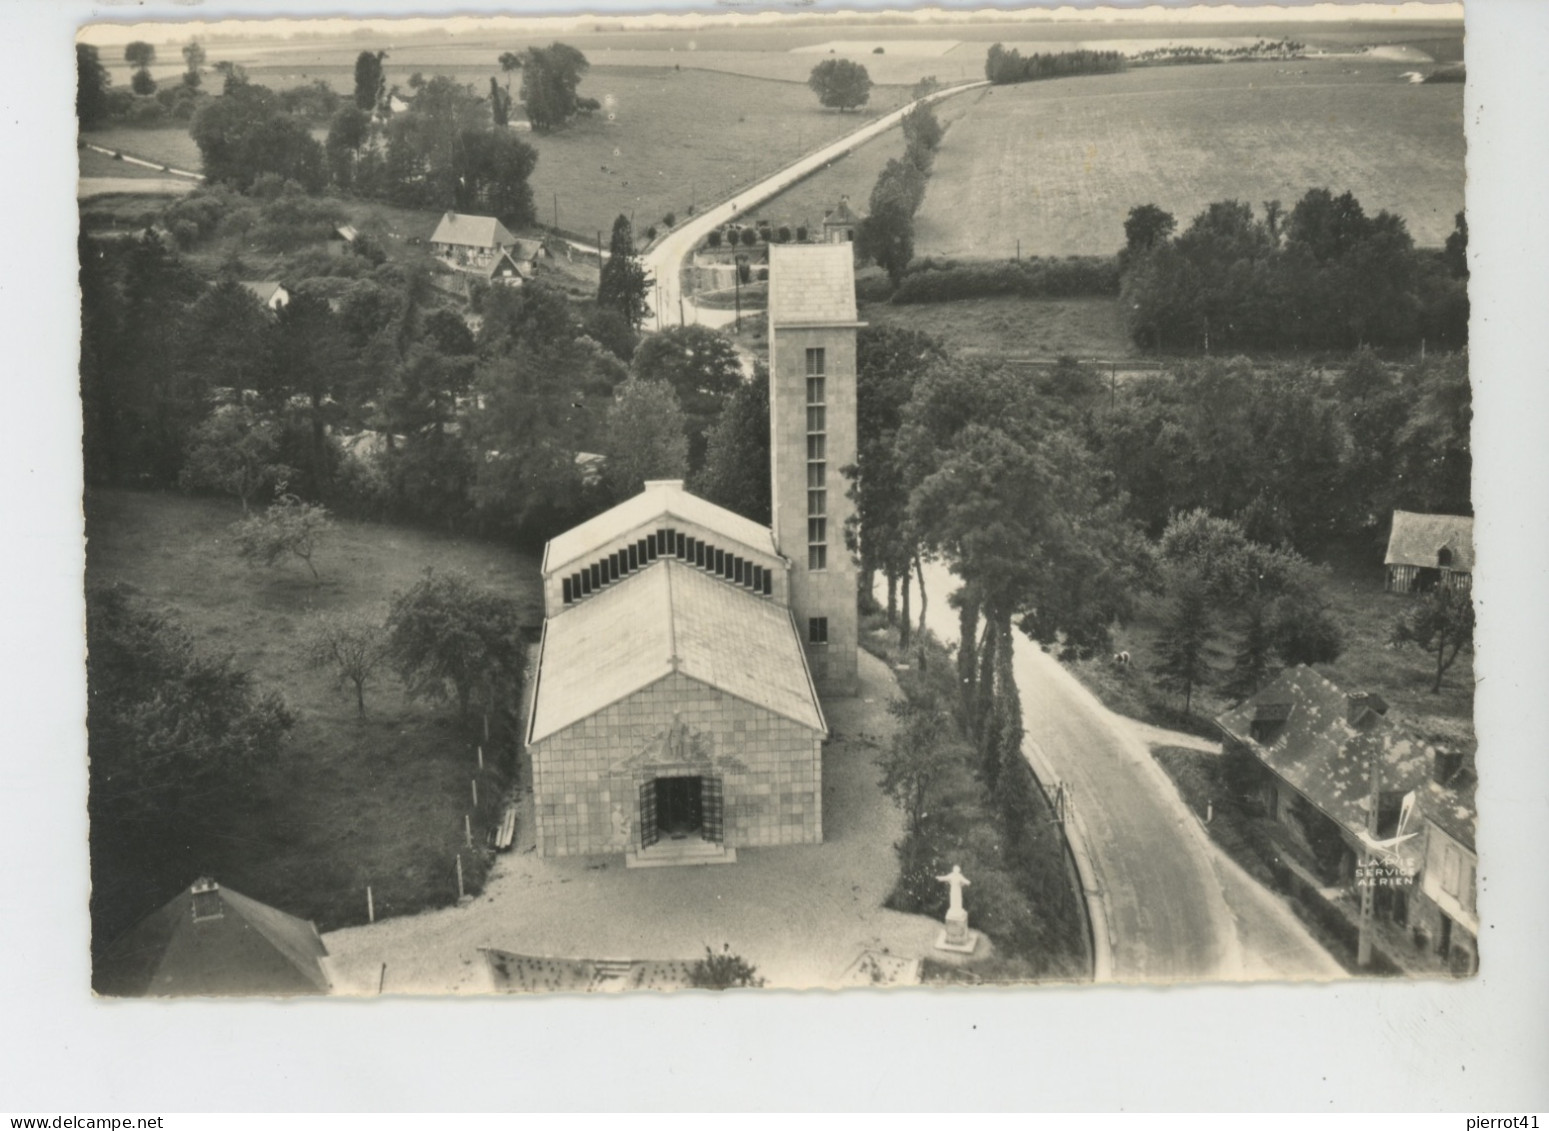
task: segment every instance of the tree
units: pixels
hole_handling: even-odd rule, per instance
[[[633,328],[638,329],[645,318],[652,313],[646,299],[653,282],[635,252],[631,225],[627,215],[620,214],[614,222],[610,240],[609,254],[600,271],[598,298],[599,305],[617,310]]]
[[[575,91],[590,64],[578,49],[556,41],[546,48],[532,47],[523,52],[520,67],[523,73],[520,96],[534,130],[541,132],[550,132],[566,125],[577,113],[594,111],[600,105],[593,100],[579,97]]]
[[[633,377],[620,386],[608,411],[606,426],[606,478],[615,496],[621,500],[639,493],[647,479],[684,479],[688,469],[687,421],[672,387],[664,382]]]
[[[394,595],[386,624],[389,654],[411,697],[443,701],[455,697],[463,721],[476,695],[487,709],[520,685],[524,655],[520,635],[521,623],[518,605],[510,598],[477,587],[460,573],[437,574],[429,570],[410,590]]]
[[[492,121],[495,126],[504,127],[509,124],[510,95],[508,91],[502,89],[495,78],[491,76],[489,83],[489,96],[491,107]]]
[[[719,990],[747,987],[756,988],[764,985],[764,978],[757,976],[757,968],[749,963],[739,955],[731,951],[730,944],[726,943],[719,955],[709,947],[705,947],[705,957],[695,962],[689,969],[690,984],[696,988]]]
[[[77,77],[77,98],[76,105],[78,121],[82,129],[96,128],[106,121],[110,112],[109,98],[111,77],[101,61],[98,49],[90,45],[78,43],[76,47]]]
[[[1138,254],[1150,250],[1159,243],[1170,238],[1176,228],[1176,221],[1172,214],[1166,212],[1153,203],[1132,207],[1125,221],[1126,249],[1132,254]]]
[[[224,95],[210,101],[199,110],[190,126],[190,134],[200,150],[205,174],[211,182],[224,182],[245,193],[264,173],[295,182],[308,192],[318,191],[326,181],[325,151],[302,120],[285,112],[275,95],[265,87],[243,81],[234,83],[228,78]]]
[[[256,771],[278,757],[294,719],[280,695],[263,691],[233,656],[201,649],[175,620],[149,609],[117,587],[89,589],[86,600],[87,692],[93,941],[111,941],[156,902],[155,894],[181,885],[218,854],[230,829],[222,827],[223,819],[254,784]]]
[[[887,748],[875,761],[883,773],[878,785],[904,814],[906,835],[912,841],[920,835],[934,798],[934,791],[956,764],[965,760],[965,753],[951,717],[926,687],[904,687],[902,697],[891,700],[887,708],[897,724]]]
[[[1467,592],[1446,586],[1438,586],[1417,599],[1409,610],[1399,617],[1393,627],[1391,640],[1394,645],[1413,644],[1436,656],[1435,676],[1431,689],[1432,694],[1439,693],[1442,680],[1462,650],[1472,651],[1475,625],[1475,612],[1471,595]]]
[[[321,583],[313,559],[318,543],[333,527],[326,508],[305,502],[293,494],[281,492],[263,514],[249,516],[233,526],[231,532],[239,557],[256,564],[272,566],[292,556],[298,558],[307,566],[315,586]]]
[[[920,102],[900,120],[906,143],[906,150],[915,164],[924,170],[929,167],[930,157],[938,148],[945,132],[929,103]]]
[[[1174,570],[1168,580],[1169,600],[1157,645],[1157,662],[1158,682],[1165,687],[1182,692],[1184,715],[1190,714],[1193,689],[1210,681],[1212,670],[1209,660],[1209,646],[1213,631],[1209,591],[1203,580],[1188,569]]]
[[[769,380],[767,369],[759,363],[752,379],[738,386],[707,435],[704,464],[693,481],[693,490],[706,499],[766,526],[771,522],[771,482]]]
[[[340,688],[353,687],[357,704],[358,718],[365,719],[364,689],[388,659],[386,634],[382,625],[360,613],[356,612],[317,617],[306,633],[305,652],[309,667],[334,670]]]
[[[385,93],[385,79],[383,63],[388,53],[384,51],[361,51],[357,58],[354,71],[354,101],[357,108],[369,114],[375,111],[382,101]]]
[[[135,68],[131,85],[135,94],[144,96],[152,94],[156,91],[156,83],[149,70],[156,57],[156,51],[152,44],[142,41],[134,41],[125,46],[124,53],[124,60]]]
[[[711,328],[695,325],[666,328],[643,339],[632,357],[631,373],[642,380],[666,382],[673,390],[686,418],[689,437],[689,463],[694,469],[703,465],[707,433],[719,417],[729,399],[744,381],[741,360],[731,340]]]
[[[181,49],[187,67],[183,79],[184,85],[190,89],[196,89],[202,84],[202,76],[201,72],[207,58],[205,50],[197,40],[192,40]]]
[[[1460,211],[1455,214],[1455,227],[1453,232],[1449,234],[1445,242],[1444,260],[1450,274],[1455,278],[1466,280],[1469,276],[1467,253],[1468,243],[1468,226],[1465,212]]]
[[[821,105],[843,111],[863,106],[869,99],[872,82],[864,66],[847,59],[836,58],[825,60],[814,67],[809,77],[808,85],[818,95]]]
[[[287,478],[291,470],[278,459],[281,429],[274,421],[261,418],[245,406],[231,406],[214,413],[195,430],[186,462],[180,476],[180,483],[185,489],[208,488],[239,498],[244,515],[248,515],[250,500],[264,487]]]

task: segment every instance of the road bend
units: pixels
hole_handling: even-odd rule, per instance
[[[682,266],[695,247],[715,229],[758,206],[843,155],[899,124],[903,116],[917,105],[934,102],[989,85],[985,80],[943,88],[908,104],[807,155],[761,181],[738,191],[732,198],[710,208],[670,231],[642,257],[645,268],[656,284],[649,299],[653,314],[645,320],[643,328],[652,331],[689,322],[715,327],[730,324],[736,316],[734,311],[698,307],[681,289]]]
[[[1106,975],[1117,982],[1260,978],[1337,978],[1343,973],[1286,908],[1218,851],[1129,723],[1106,709],[1079,681],[1022,634],[1015,633],[1013,673],[1021,695],[1029,755],[1036,744],[1041,777],[1052,771],[1068,788],[1096,892],[1088,890],[1088,903],[1110,947]],[[944,565],[927,566],[927,624],[943,642],[957,639],[957,617],[945,599],[958,585]]]

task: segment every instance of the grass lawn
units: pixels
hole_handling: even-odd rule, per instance
[[[92,149],[82,148],[78,150],[80,178],[126,178],[156,180],[167,180],[169,175],[158,169],[149,168],[131,162],[118,160]],[[185,178],[191,187],[197,183]]]
[[[1463,652],[1445,676],[1439,694],[1431,694],[1435,657],[1413,646],[1393,647],[1388,643],[1393,623],[1410,598],[1384,592],[1381,563],[1369,564],[1341,563],[1335,566],[1323,593],[1346,636],[1345,650],[1335,663],[1315,665],[1317,671],[1346,691],[1376,691],[1390,703],[1390,715],[1414,725],[1424,734],[1473,747],[1473,655]],[[1115,648],[1130,651],[1133,663],[1121,668],[1102,658],[1072,664],[1071,669],[1115,711],[1148,721],[1179,726],[1218,738],[1210,721],[1235,702],[1211,685],[1195,691],[1191,719],[1180,719],[1181,697],[1156,689],[1152,678],[1162,607],[1160,600],[1144,600],[1138,617],[1115,633]],[[1219,636],[1214,663],[1217,683],[1228,676],[1238,639],[1224,635]]]
[[[1441,246],[1464,202],[1462,92],[1460,84],[1408,85],[1398,76],[1413,65],[1361,57],[1276,63],[1152,68],[995,88],[946,136],[917,222],[916,255],[1011,256],[1020,237],[1023,255],[1106,254],[1124,244],[1123,221],[1132,206],[1153,202],[1176,216],[1181,227],[1213,200],[1238,199],[1254,204],[1279,198],[1288,208],[1312,186],[1353,191],[1369,215],[1383,208],[1403,216],[1418,245]]]
[[[1052,358],[1067,354],[1082,358],[1123,358],[1137,355],[1126,333],[1117,299],[1099,297],[1047,299],[1001,296],[930,304],[864,303],[859,318],[874,325],[916,329],[942,338],[954,353],[969,356],[986,354]]]
[[[340,521],[317,555],[322,585],[314,587],[302,566],[254,570],[237,561],[227,548],[227,527],[240,516],[235,503],[162,494],[94,490],[86,498],[88,584],[129,583],[151,607],[174,615],[202,646],[232,651],[263,688],[281,691],[298,719],[286,752],[265,773],[248,809],[233,815],[219,859],[189,863],[231,887],[330,929],[366,921],[365,884],[372,884],[377,916],[405,914],[456,900],[455,855],[461,851],[467,881],[477,891],[487,865],[481,850],[464,848],[463,816],[471,810],[470,781],[477,773],[475,750],[451,709],[408,703],[393,679],[367,691],[367,720],[357,721],[353,701],[336,690],[330,678],[303,665],[299,644],[312,614],[346,609],[384,617],[392,594],[411,586],[427,568],[464,570],[478,583],[520,600],[534,626],[542,622],[536,561],[509,549],[404,528]],[[490,757],[474,824],[498,817],[499,776]]]
[[[202,172],[202,157],[185,124],[179,124],[152,128],[135,128],[122,125],[81,132],[81,139],[87,142],[147,160],[169,165],[185,171]],[[112,161],[112,167],[119,170],[128,163]]]

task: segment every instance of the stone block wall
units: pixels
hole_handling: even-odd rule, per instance
[[[662,776],[718,776],[723,780],[725,845],[733,848],[822,842],[821,734],[676,672],[590,717],[533,745],[532,750],[538,853],[544,856],[618,853],[638,848],[640,790],[643,783]],[[665,739],[676,721],[685,726],[689,741],[677,746]]]

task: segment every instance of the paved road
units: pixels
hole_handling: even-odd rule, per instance
[[[683,262],[710,231],[752,209],[838,157],[895,126],[916,103],[912,102],[866,125],[736,194],[735,198],[718,204],[671,231],[642,258],[648,273],[655,279],[656,287],[650,301],[654,312],[643,327],[652,331],[681,322],[718,326],[730,324],[735,319],[735,311],[698,307],[680,291],[680,275]],[[920,102],[933,102],[988,85],[982,81],[949,87],[924,97]]]
[[[1219,853],[1130,724],[1109,712],[1060,664],[1018,633],[1013,668],[1022,699],[1027,736],[1045,762],[1070,787],[1100,895],[1092,914],[1103,916],[1111,949],[1111,979],[1120,982],[1252,978],[1336,978],[1344,975],[1281,902]],[[942,640],[956,640],[957,621],[945,598],[957,583],[943,566],[927,568],[928,624]]]

